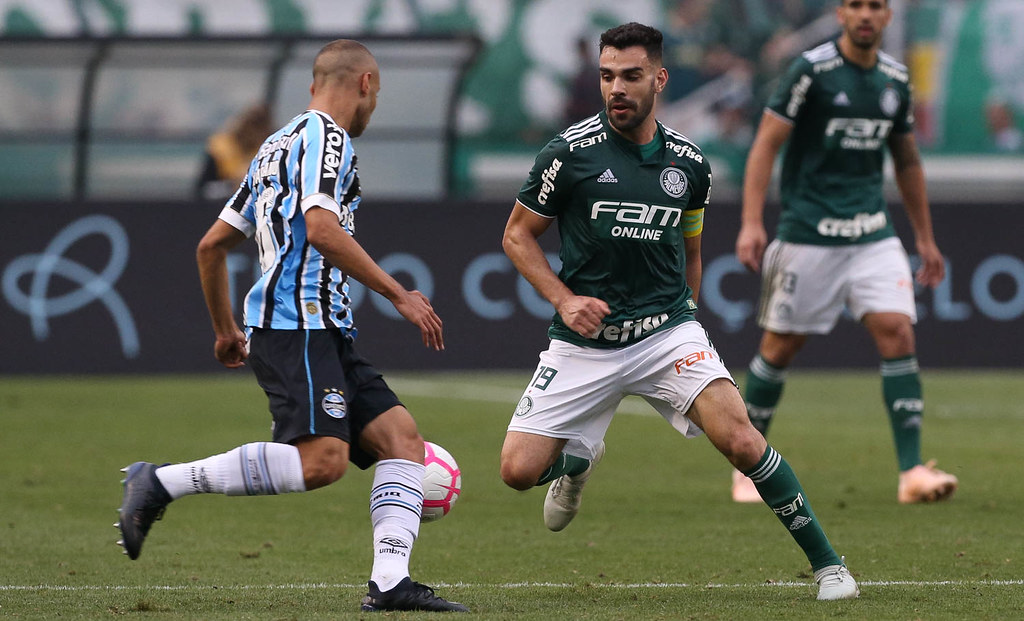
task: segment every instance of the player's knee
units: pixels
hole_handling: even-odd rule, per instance
[[[423,463],[424,455],[424,441],[411,414],[403,406],[396,406],[373,420],[361,433],[360,446],[363,450],[375,456],[378,460],[399,459]]]
[[[346,470],[346,466],[339,464],[315,464],[308,467],[304,466],[303,471],[305,481],[306,489],[309,490],[320,488],[331,484],[342,478]]]
[[[912,354],[915,349],[915,336],[912,322],[907,316],[891,313],[866,316],[864,320],[875,341],[880,354],[883,358],[893,358]]]
[[[767,444],[763,436],[751,425],[747,424],[739,427],[731,434],[727,441],[719,445],[719,449],[732,465],[741,470],[746,470],[756,465],[765,451]]]
[[[884,358],[895,357],[908,355],[914,352],[915,342],[913,329],[911,325],[907,324],[896,327],[887,334],[885,341],[880,347]]]
[[[302,465],[304,478],[307,490],[315,489],[329,485],[343,477],[346,471],[348,463],[348,457],[346,453],[329,447],[315,453],[304,455]]]
[[[415,425],[409,427],[397,429],[394,433],[382,438],[376,438],[373,448],[378,460],[395,459],[401,459],[418,463],[423,463],[424,455],[424,442]]]
[[[505,484],[514,489],[521,491],[530,489],[536,485],[539,475],[533,468],[526,464],[521,464],[511,459],[502,459],[500,470],[500,474],[502,479]]]

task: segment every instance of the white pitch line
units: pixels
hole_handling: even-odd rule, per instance
[[[349,584],[308,583],[304,584],[287,583],[266,585],[100,585],[0,585],[0,591],[25,591],[29,592],[52,591],[78,592],[83,591],[133,591],[137,590],[196,591],[233,589],[242,590],[295,590],[365,588],[365,583]],[[762,588],[813,588],[813,583],[781,581],[759,583],[735,583],[731,584],[717,583],[696,584],[682,583],[634,583],[626,584],[527,582],[493,584],[471,583],[433,583],[438,588],[493,588],[504,589],[551,588],[566,589],[575,588],[632,589],[713,589]],[[909,586],[920,587],[953,586],[1024,586],[1024,580],[985,580],[883,581],[858,581],[859,586],[874,587]]]

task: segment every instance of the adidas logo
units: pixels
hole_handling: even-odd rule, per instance
[[[789,530],[794,531],[799,529],[803,527],[812,522],[811,518],[804,516],[797,516],[792,522],[789,527]]]
[[[840,91],[833,100],[833,105],[838,106],[850,106],[850,101],[845,91]]]
[[[616,183],[619,181],[617,179],[609,168],[604,171],[597,179],[597,183]]]

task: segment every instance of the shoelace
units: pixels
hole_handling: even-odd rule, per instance
[[[433,588],[427,585],[413,581],[414,588],[421,591],[424,590],[428,591],[431,597],[435,597],[435,593]]]
[[[569,490],[563,490],[566,481],[571,478],[567,476],[563,476],[556,480],[555,485],[552,491],[552,496],[555,498],[564,498],[567,502],[572,503],[579,497],[581,490],[579,486],[569,485]]]

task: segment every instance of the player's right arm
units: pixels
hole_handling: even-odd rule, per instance
[[[239,328],[234,318],[230,297],[227,264],[227,255],[230,250],[246,239],[246,234],[219,218],[199,242],[196,253],[202,289],[215,332],[215,356],[225,367],[234,368],[242,366],[247,356],[245,335]]]
[[[553,271],[537,241],[563,209],[572,201],[575,182],[571,168],[571,152],[564,138],[556,137],[539,153],[530,172],[520,191],[504,232],[502,243],[505,252],[521,275],[551,304],[569,329],[586,338],[594,336],[610,309],[604,300],[587,296],[577,296]]]
[[[575,295],[558,277],[550,266],[538,241],[539,236],[550,226],[552,219],[533,212],[517,201],[507,222],[502,241],[504,251],[521,275],[546,299],[552,304],[567,327],[580,335],[589,338],[599,329],[603,318],[611,311],[606,302],[597,298]]]
[[[782,146],[788,138],[792,130],[792,124],[770,111],[765,111],[761,120],[747,159],[744,176],[742,200],[741,224],[736,243],[736,255],[741,264],[754,272],[759,272],[767,240],[767,235],[764,224],[764,205],[775,159]]]

